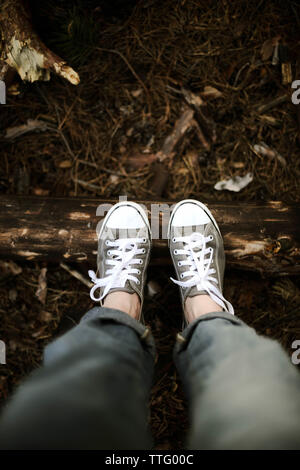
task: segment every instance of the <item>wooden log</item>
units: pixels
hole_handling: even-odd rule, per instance
[[[97,234],[96,230],[107,211],[116,201],[81,198],[51,198],[8,196],[0,196],[0,257],[9,259],[38,260],[77,262],[88,261],[93,267],[96,261],[97,247]],[[232,267],[259,272],[266,275],[291,275],[300,273],[300,264],[299,205],[287,205],[279,201],[272,201],[267,203],[219,202],[207,204],[217,221],[223,235],[228,268]],[[153,241],[152,264],[163,264],[171,262],[167,249],[166,230],[172,202],[139,201],[147,207],[154,237]]]

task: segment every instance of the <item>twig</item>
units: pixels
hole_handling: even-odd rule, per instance
[[[189,105],[195,112],[195,119],[194,123],[196,126],[199,138],[202,143],[207,150],[210,150],[210,145],[205,138],[204,133],[210,138],[211,142],[214,143],[216,142],[216,125],[212,118],[208,116],[208,111],[206,102],[199,96],[184,88],[182,88],[182,92],[185,100]],[[204,134],[200,128],[200,125],[203,128]]]
[[[196,120],[192,120],[191,124],[195,127],[197,134],[197,135],[204,148],[209,151],[211,146],[210,145],[210,144],[205,137],[204,134],[201,129],[197,121]]]
[[[64,143],[70,155],[73,159],[75,162],[77,158],[70,147],[70,146],[63,132],[59,127],[58,129],[56,129],[57,134],[60,136]]]
[[[77,183],[88,189],[92,190],[93,191],[98,191],[100,190],[100,186],[97,186],[93,184],[86,182],[83,180],[76,178],[72,175],[72,179],[74,183]]]
[[[276,98],[268,103],[257,108],[257,112],[260,114],[264,114],[267,111],[285,102],[289,99],[287,95],[283,95]]]
[[[89,288],[91,288],[93,285],[94,284],[90,281],[80,273],[79,272],[75,270],[70,268],[68,265],[63,262],[61,262],[60,265],[61,267],[67,271],[67,272],[80,281]]]
[[[169,158],[172,159],[174,155],[174,151],[175,147],[179,141],[183,136],[189,128],[193,126],[193,122],[194,112],[190,107],[183,112],[181,116],[176,122],[173,130],[165,140],[161,151],[157,152],[157,159],[161,162]]]
[[[127,175],[125,175],[119,172],[111,170],[101,167],[101,168],[95,163],[87,161],[81,159],[77,159],[77,162],[100,170],[106,173],[114,175],[123,177],[127,177]]]
[[[126,178],[140,178],[141,175],[139,174],[135,175],[125,173],[127,172],[122,173],[117,171],[110,170],[106,168],[101,167],[95,163],[87,161],[81,159],[77,159],[77,163],[78,162],[97,169],[106,173],[121,177]]]

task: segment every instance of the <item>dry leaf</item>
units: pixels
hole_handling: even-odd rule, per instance
[[[189,90],[184,88],[182,88],[182,92],[188,104],[191,105],[195,106],[196,108],[201,107],[204,103],[203,99],[198,95],[197,95]]]
[[[253,180],[253,176],[251,173],[247,173],[244,177],[236,176],[227,180],[222,180],[215,184],[214,189],[219,190],[227,190],[235,192],[239,192],[239,191],[247,186]]]
[[[234,168],[239,169],[243,168],[245,167],[245,163],[243,162],[234,162],[233,165]]]
[[[40,188],[34,188],[33,191],[34,194],[38,196],[48,196],[49,194],[49,190],[44,189]]]
[[[72,161],[68,160],[64,160],[64,161],[59,162],[57,166],[60,168],[65,169],[72,167]]]
[[[39,319],[41,322],[48,323],[53,320],[53,316],[50,312],[46,311],[41,311],[39,315]]]
[[[150,154],[136,153],[126,159],[126,165],[133,169],[138,169],[142,168],[147,165],[150,164],[158,159],[157,154]]]
[[[126,131],[126,135],[127,137],[131,137],[134,131],[134,128],[132,127],[130,128]]]
[[[205,86],[204,89],[203,93],[202,91],[201,94],[202,98],[207,99],[215,99],[219,98],[223,96],[223,93],[211,86]]]
[[[261,56],[263,61],[265,61],[267,60],[272,56],[274,47],[278,44],[279,40],[279,37],[275,37],[267,40],[263,43],[261,50]]]
[[[139,97],[143,91],[141,88],[138,89],[131,92],[132,96],[135,98]]]
[[[119,183],[119,177],[116,175],[110,175],[109,180],[111,184],[115,184]]]

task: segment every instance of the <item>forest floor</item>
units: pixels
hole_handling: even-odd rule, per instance
[[[300,170],[299,108],[291,102],[291,83],[285,83],[280,64],[272,65],[270,39],[287,47],[293,80],[300,79],[300,65],[295,54],[299,48],[300,13],[298,2],[277,0],[247,1],[168,0],[160,1],[89,1],[30,0],[35,26],[47,45],[66,60],[80,75],[80,85],[74,86],[53,75],[50,82],[29,84],[15,78],[8,88],[7,104],[0,107],[0,194],[94,197],[117,200],[121,194],[132,200],[153,199],[154,158],[185,108],[184,89],[205,101],[206,125],[205,140],[210,143],[206,148],[194,127],[186,133],[177,146],[161,197],[173,201],[192,197],[206,203],[217,201],[258,201],[281,200],[287,203],[300,202],[299,182]],[[7,344],[7,365],[0,365],[0,396],[3,404],[22,380],[41,363],[43,347],[68,326],[73,325],[92,305],[87,288],[58,265],[34,262],[12,265],[8,259],[9,267],[0,271],[0,338]],[[158,359],[150,402],[152,430],[156,449],[183,449],[186,440],[188,425],[188,411],[181,384],[172,360],[172,350],[177,332],[182,325],[179,292],[168,278],[174,274],[171,267],[149,266],[148,281],[155,280],[160,288],[155,296],[146,295],[144,315],[152,329],[158,349]],[[300,298],[299,277],[263,278],[258,274],[226,269],[224,295],[234,306],[237,315],[260,333],[279,341],[291,356],[291,343],[300,337]],[[219,180],[253,174],[253,180],[241,192],[218,191],[213,187]],[[29,118],[41,121],[47,126],[11,139],[5,137],[7,129],[26,124]],[[41,269],[47,267],[47,295],[44,304],[36,296]],[[261,155],[255,146],[264,142],[274,151]],[[86,276],[85,265],[74,267]],[[216,133],[212,138],[212,126]]]

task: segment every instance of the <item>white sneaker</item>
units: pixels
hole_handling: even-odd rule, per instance
[[[118,291],[122,291],[130,293],[135,293],[139,296],[141,304],[141,310],[143,303],[143,292],[145,281],[147,264],[148,266],[151,244],[151,231],[147,215],[144,210],[139,204],[133,202],[125,201],[116,204],[110,209],[103,221],[98,239],[97,273],[100,277],[97,277],[94,271],[90,270],[89,275],[94,284],[90,292],[91,300],[102,302],[108,293]],[[99,297],[95,297],[95,292],[98,288],[101,291]]]
[[[195,200],[183,200],[177,204],[172,212],[169,223],[168,232],[168,241],[172,259],[178,280],[172,279],[180,288],[183,310],[186,298],[204,294],[208,295],[225,311],[234,315],[234,310],[232,306],[223,296],[223,282],[225,266],[225,257],[223,241],[219,228],[214,218],[208,208],[203,204]]]

